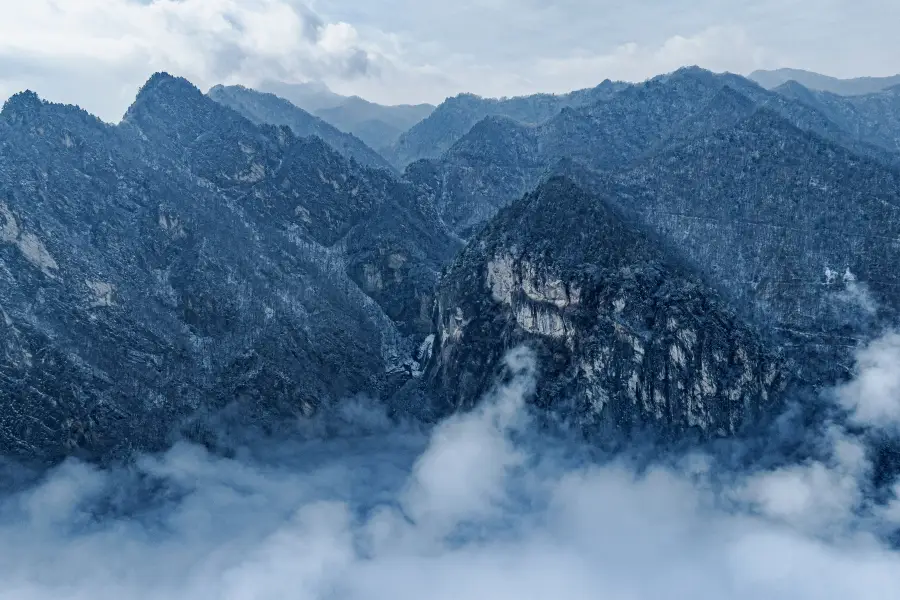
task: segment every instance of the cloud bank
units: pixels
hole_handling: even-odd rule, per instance
[[[75,2],[52,0],[33,0],[4,4],[0,23],[0,90],[9,94],[29,86],[52,100],[80,103],[106,120],[117,121],[142,82],[154,71],[163,70],[184,76],[203,88],[218,83],[243,82],[253,84],[264,79],[295,80],[366,77],[377,71],[380,58],[375,48],[361,39],[353,25],[343,22],[327,22],[305,5],[293,0],[79,0]],[[114,96],[104,100],[102,94],[112,91]]]
[[[900,41],[891,25],[900,20],[900,6],[877,0],[847,2],[808,0],[758,0],[677,2],[641,0],[626,3],[588,0],[461,0],[447,4],[415,0],[333,0],[45,0],[0,0],[0,100],[27,87],[53,101],[79,104],[107,121],[117,122],[144,81],[154,71],[165,70],[187,78],[204,89],[220,83],[255,86],[267,80],[288,82],[322,81],[341,94],[356,94],[384,104],[438,102],[461,91],[493,96],[565,91],[595,85],[606,78],[636,81],[689,64],[743,73],[759,68],[800,67],[844,77],[893,74],[900,71]]]
[[[525,348],[507,356],[508,377],[474,412],[454,416],[430,431],[410,423],[395,423],[365,403],[348,403],[299,428],[291,439],[249,442],[232,458],[216,457],[197,447],[183,444],[160,456],[145,456],[131,467],[102,471],[74,460],[0,501],[0,599],[259,599],[580,598],[817,599],[886,599],[900,592],[900,555],[885,544],[886,534],[900,525],[900,505],[892,494],[883,502],[871,502],[867,487],[869,464],[862,435],[832,422],[822,443],[822,458],[775,469],[731,475],[717,470],[715,456],[692,456],[637,471],[627,459],[593,461],[582,448],[536,430],[527,402],[534,391],[535,357]],[[897,360],[894,333],[860,351],[857,381],[836,391],[856,423],[886,423],[900,402],[896,385],[883,383],[886,361]]]

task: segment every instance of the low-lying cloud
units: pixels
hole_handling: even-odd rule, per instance
[[[900,506],[891,496],[877,502],[869,495],[870,465],[864,442],[865,426],[897,422],[898,388],[883,376],[897,359],[894,333],[861,350],[856,381],[837,390],[837,405],[849,413],[854,433],[836,422],[826,427],[821,458],[777,469],[736,474],[719,470],[715,456],[690,456],[636,472],[625,458],[596,462],[578,445],[538,432],[526,401],[534,393],[535,357],[524,347],[507,356],[508,377],[474,412],[454,416],[430,430],[413,423],[394,422],[366,403],[349,403],[298,427],[294,438],[251,442],[231,458],[215,457],[199,447],[181,444],[161,456],[145,456],[131,467],[105,471],[73,460],[0,501],[0,600],[225,598],[229,599],[456,599],[461,598],[760,599],[895,598],[900,591],[900,556],[884,540],[900,523]]]

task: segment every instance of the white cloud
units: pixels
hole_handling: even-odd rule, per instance
[[[140,83],[158,69],[184,76],[204,88],[216,83],[243,82],[253,84],[264,79],[299,80],[366,76],[381,59],[376,48],[361,39],[352,25],[340,22],[327,23],[303,5],[291,0],[158,0],[140,3],[135,0],[33,0],[3,4],[4,17],[0,22],[0,91],[11,93],[24,84],[52,99],[79,103],[108,120],[117,120]],[[104,100],[110,89],[119,91],[113,99]]]
[[[396,425],[353,404],[327,427],[307,426],[296,439],[251,445],[229,461],[184,444],[159,457],[143,457],[135,467],[102,472],[74,462],[64,464],[41,483],[0,499],[0,600],[226,599],[433,599],[626,598],[637,600],[671,597],[715,600],[885,598],[900,587],[900,557],[853,520],[855,476],[866,469],[858,448],[843,446],[849,435],[834,429],[833,459],[810,466],[741,477],[731,484],[717,485],[708,459],[690,473],[656,466],[638,475],[623,462],[596,464],[578,460],[573,448],[554,445],[529,427],[524,398],[534,391],[534,356],[521,350],[509,358],[511,377],[477,411],[451,419],[429,433],[408,425]],[[756,490],[756,511],[727,501],[748,488]]]
[[[217,83],[257,84],[264,80],[301,81],[322,80],[341,94],[358,94],[382,103],[436,102],[465,90],[492,97],[545,91],[560,92],[597,84],[605,78],[639,80],[689,64],[736,72],[784,66],[808,68],[840,76],[899,72],[900,41],[890,24],[900,19],[900,4],[887,6],[878,0],[861,0],[851,6],[838,0],[737,0],[728,3],[704,0],[687,5],[659,0],[637,0],[625,4],[602,0],[463,0],[446,4],[413,0],[330,0],[27,0],[0,0],[0,97],[29,87],[51,100],[78,103],[110,122],[119,119],[143,81],[155,70],[167,70],[186,77],[204,88]]]
[[[890,332],[868,344],[857,353],[857,371],[853,381],[836,389],[838,398],[845,408],[851,411],[853,420],[857,423],[869,427],[891,430],[900,430],[900,333]]]
[[[717,71],[749,72],[766,64],[766,54],[764,49],[755,45],[740,27],[713,27],[691,37],[673,36],[657,47],[641,46],[633,42],[621,45],[609,53],[540,60],[536,63],[534,80],[544,82],[555,82],[554,88],[590,87],[605,79],[634,81],[646,79],[658,74],[673,71],[685,65],[698,65]]]

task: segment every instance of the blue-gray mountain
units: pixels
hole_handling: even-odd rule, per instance
[[[763,70],[754,71],[747,77],[768,89],[774,89],[792,80],[812,90],[828,92],[844,96],[852,96],[863,95],[880,92],[900,84],[900,75],[896,75],[884,77],[865,77],[846,79],[841,79],[812,72],[798,69],[783,68],[769,71]]]
[[[848,376],[853,348],[896,322],[900,312],[900,171],[886,160],[883,150],[854,138],[820,112],[769,93],[738,77],[719,77],[692,68],[627,90],[589,108],[567,110],[537,128],[493,117],[478,124],[439,161],[421,161],[408,167],[407,176],[432,195],[444,220],[463,234],[475,231],[464,253],[441,283],[436,311],[437,333],[426,381],[447,409],[470,402],[485,390],[504,350],[524,340],[543,349],[548,370],[542,383],[548,398],[564,401],[580,419],[605,426],[654,425],[659,418],[671,425],[730,432],[755,416],[736,397],[772,398],[783,385],[818,386]],[[520,190],[557,174],[578,186],[555,182],[522,200],[512,200]],[[714,337],[697,346],[695,334],[701,330]],[[478,223],[502,207],[499,214],[479,230]],[[704,370],[716,372],[704,385]],[[645,241],[634,251],[636,235]]]
[[[731,436],[775,413],[786,389],[824,384],[844,375],[853,346],[900,316],[900,172],[887,137],[851,124],[871,119],[891,126],[890,112],[872,109],[862,121],[786,93],[772,93],[736,75],[717,76],[693,67],[634,86],[608,83],[570,96],[487,102],[464,96],[447,102],[409,138],[425,149],[447,144],[442,157],[410,163],[403,178],[345,157],[317,137],[301,137],[288,127],[291,106],[246,117],[204,95],[186,81],[160,73],[149,80],[119,126],[109,126],[76,108],[44,103],[30,92],[9,99],[0,120],[0,452],[51,461],[76,452],[107,459],[163,446],[180,434],[215,443],[213,422],[224,419],[267,426],[363,391],[432,416],[472,406],[501,370],[501,356],[514,344],[530,343],[543,358],[538,402],[609,438],[647,428],[669,438]]]
[[[781,357],[755,334],[665,242],[621,214],[614,191],[590,194],[565,177],[553,177],[529,195],[505,208],[466,248],[442,280],[436,309],[437,333],[426,381],[442,404],[436,407],[438,414],[470,406],[496,380],[504,353],[523,342],[538,350],[542,372],[537,397],[566,418],[603,435],[598,438],[611,442],[637,430],[654,430],[657,435],[679,438],[696,431],[706,436],[731,435],[771,414],[787,381]]]
[[[234,110],[255,123],[289,127],[299,137],[317,136],[338,152],[357,161],[363,165],[375,168],[393,169],[392,165],[378,153],[352,134],[344,133],[324,120],[313,115],[285,100],[274,95],[255,91],[242,86],[219,86],[209,89],[208,96],[217,102]]]
[[[367,169],[337,154],[318,138],[298,138],[286,127],[259,126],[203,95],[186,81],[158,73],[147,82],[119,127],[108,126],[77,108],[44,103],[33,93],[17,94],[6,103],[0,117],[0,443],[0,453],[51,461],[73,453],[112,459],[136,449],[162,448],[180,428],[203,440],[208,416],[230,406],[235,418],[263,425],[287,415],[307,414],[321,403],[361,392],[386,396],[416,370],[415,351],[430,326],[430,298],[441,266],[457,251],[457,241],[443,231],[429,207],[387,171]]]
[[[797,127],[817,133],[850,149],[860,155],[873,157],[886,164],[900,164],[900,155],[870,136],[860,136],[858,128],[834,121],[815,107],[766,90],[737,75],[718,75],[696,68],[685,68],[670,75],[660,76],[643,84],[632,86],[587,105],[565,109],[539,125],[529,125],[507,118],[488,117],[474,126],[438,159],[419,161],[407,166],[406,177],[432,198],[443,220],[460,235],[467,236],[507,203],[533,188],[561,157],[574,159],[593,169],[619,168],[658,152],[665,147],[710,131],[733,125],[763,107],[778,114]],[[878,117],[888,126],[898,116],[887,107]]]
[[[787,82],[773,91],[810,107],[825,115],[844,130],[860,140],[894,153],[900,154],[900,77],[895,85],[875,93],[857,95],[846,97],[823,91],[813,91],[794,81]]]
[[[334,93],[321,83],[291,84],[271,82],[261,83],[260,90],[273,93],[289,101],[295,105],[323,119],[342,131],[354,134],[371,147],[380,150],[387,148],[394,144],[400,135],[428,116],[436,108],[429,104],[403,105],[387,106],[371,102],[356,96],[347,97]]]
[[[468,132],[471,127],[486,117],[492,116],[509,118],[524,124],[536,124],[541,123],[559,113],[563,108],[587,105],[607,98],[628,85],[607,80],[594,88],[579,90],[565,95],[539,94],[529,96],[499,99],[484,98],[471,94],[462,94],[444,101],[429,116],[402,135],[388,152],[394,163],[399,169],[422,158],[437,158]]]

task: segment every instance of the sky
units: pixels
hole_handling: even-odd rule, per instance
[[[110,122],[118,122],[140,85],[155,71],[163,70],[188,78],[204,91],[217,83],[255,85],[267,80],[291,82],[322,81],[338,93],[361,96],[385,104],[435,102],[464,91],[491,97],[565,91],[596,85],[605,78],[638,81],[691,64],[745,74],[758,68],[799,67],[840,77],[893,75],[900,72],[900,36],[896,35],[900,4],[892,0],[545,0],[455,0],[451,2],[411,0],[0,0],[0,99],[27,88],[52,101],[77,104]]]
[[[536,357],[526,348],[515,348],[506,358],[509,374],[473,412],[456,414],[434,428],[393,422],[373,403],[358,399],[324,411],[285,439],[238,439],[233,457],[214,456],[199,447],[180,444],[163,454],[139,457],[134,466],[105,470],[72,460],[13,493],[0,496],[0,600],[169,600],[218,598],[224,600],[398,600],[480,598],[495,600],[657,600],[664,597],[703,600],[894,600],[900,589],[900,554],[885,545],[883,535],[900,527],[900,486],[881,501],[872,503],[866,490],[871,466],[864,448],[865,435],[900,427],[900,334],[889,333],[859,351],[856,378],[820,398],[849,411],[853,431],[835,421],[818,428],[795,430],[816,444],[815,458],[740,472],[723,470],[716,455],[693,452],[636,471],[630,459],[590,460],[576,447],[535,427],[528,403],[535,391]],[[769,453],[777,453],[778,438],[768,437]]]

